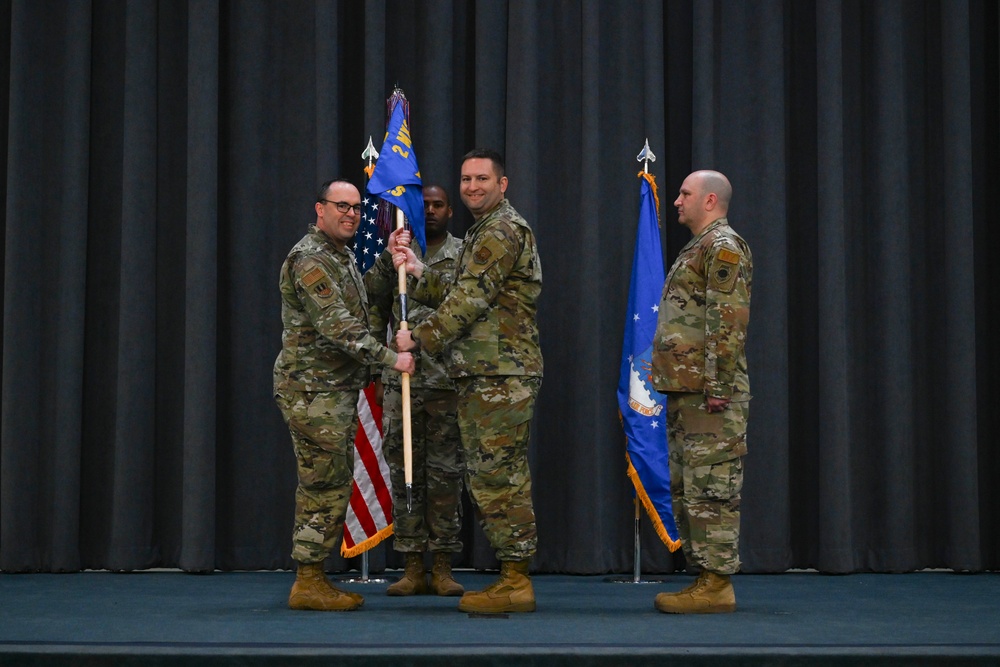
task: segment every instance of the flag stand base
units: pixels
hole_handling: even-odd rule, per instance
[[[362,564],[360,576],[348,575],[333,578],[336,582],[345,583],[374,584],[390,583],[394,582],[399,578],[391,576],[385,576],[373,577],[369,576],[369,568],[368,551],[361,554],[362,560]]]
[[[641,514],[638,496],[636,496],[634,502],[634,555],[633,574],[631,577],[624,575],[617,575],[606,577],[604,581],[610,583],[649,584],[661,584],[667,582],[663,577],[645,578],[641,577],[641,552],[640,529],[640,520]]]
[[[633,576],[619,575],[614,576],[609,576],[604,579],[605,582],[610,583],[641,584],[661,584],[666,583],[666,579],[662,578],[637,578]]]

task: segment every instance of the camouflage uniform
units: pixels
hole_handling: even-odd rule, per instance
[[[283,344],[274,366],[274,396],[290,431],[297,460],[298,477],[292,556],[298,563],[322,563],[340,539],[353,480],[354,438],[357,427],[357,404],[360,390],[369,384],[374,364],[395,365],[398,356],[369,333],[366,290],[350,249],[338,249],[332,240],[314,226],[310,226],[308,234],[293,247],[282,266],[279,282],[282,302]]]
[[[462,458],[457,416],[458,399],[454,383],[448,376],[443,360],[422,350],[418,355],[417,371],[410,379],[413,486],[412,491],[413,511],[407,513],[403,451],[401,378],[399,372],[389,368],[383,369],[383,451],[389,466],[393,495],[394,549],[401,552],[433,552],[452,553],[460,551]],[[369,298],[372,331],[386,331],[390,312],[397,323],[401,319],[397,274],[388,252],[383,252],[364,276]],[[444,242],[421,259],[436,270],[452,271],[462,246],[460,240],[448,233]],[[407,316],[410,327],[426,319],[434,310],[409,299]],[[414,252],[421,256],[420,247],[414,246]]]
[[[732,574],[738,570],[739,515],[750,395],[744,344],[749,317],[752,275],[752,255],[746,242],[722,218],[712,223],[682,249],[667,276],[661,298],[652,356],[654,388],[668,394],[669,452],[674,513],[687,561],[717,574]],[[723,412],[708,413],[706,396],[727,398],[731,401]]]
[[[413,337],[425,351],[435,355],[447,349],[445,356],[450,376],[456,379],[459,395],[459,422],[467,469],[467,484],[483,527],[500,561],[525,561],[534,555],[537,543],[528,457],[530,422],[544,371],[535,312],[543,275],[533,231],[505,198],[499,204],[475,223],[466,234],[463,250],[451,277],[434,270],[425,270],[414,291],[414,297],[428,304],[439,304],[436,311],[413,329]]]

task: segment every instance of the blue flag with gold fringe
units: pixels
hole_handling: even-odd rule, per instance
[[[412,146],[409,127],[405,114],[404,104],[396,104],[392,112],[385,139],[376,165],[368,184],[367,191],[399,207],[409,221],[413,234],[424,253],[426,252],[424,205],[422,194],[422,182],[416,156]]]
[[[654,389],[651,383],[652,350],[661,293],[665,276],[659,229],[655,179],[650,173],[640,173],[640,209],[634,253],[619,382],[617,394],[621,419],[627,442],[626,456],[629,477],[658,535],[671,552],[680,548],[679,536],[673,516],[667,443],[666,412],[666,397]]]

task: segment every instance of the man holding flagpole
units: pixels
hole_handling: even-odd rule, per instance
[[[335,588],[324,575],[323,563],[340,540],[353,482],[354,438],[358,425],[358,395],[369,384],[373,365],[387,366],[411,374],[415,367],[412,353],[395,353],[370,333],[366,290],[348,243],[353,241],[362,208],[358,188],[348,181],[337,180],[322,184],[315,204],[316,222],[289,253],[280,271],[281,314],[283,326],[282,347],[274,366],[274,397],[291,433],[298,473],[292,557],[297,562],[297,574],[288,601],[290,609],[340,611],[357,609],[363,602],[362,596]]]
[[[739,570],[740,495],[743,483],[743,456],[747,453],[746,432],[750,398],[745,346],[749,317],[753,265],[749,245],[728,225],[727,214],[733,191],[727,177],[716,171],[697,171],[685,178],[675,203],[679,223],[688,227],[694,237],[680,252],[666,278],[661,297],[652,355],[653,387],[668,395],[669,455],[673,508],[686,561],[702,571],[696,581],[681,592],[657,594],[654,607],[665,613],[714,613],[735,611],[735,596],[730,576]]]
[[[443,352],[459,393],[458,418],[467,469],[467,485],[481,523],[501,564],[500,578],[482,591],[464,593],[458,610],[471,613],[532,612],[536,606],[528,565],[536,550],[537,538],[528,456],[530,425],[542,378],[543,367],[536,314],[542,279],[541,265],[533,230],[504,196],[508,185],[502,158],[495,150],[476,149],[463,156],[459,194],[476,221],[466,234],[462,253],[450,277],[424,267],[408,247],[408,233],[391,235],[388,249],[394,253],[394,263],[419,279],[413,297],[437,309],[411,331],[397,331],[398,350],[422,349],[435,355]]]

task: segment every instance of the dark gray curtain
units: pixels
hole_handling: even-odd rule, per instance
[[[985,0],[607,2],[584,0],[531,3],[494,0],[138,1],[0,1],[3,230],[2,412],[0,426],[0,569],[7,571],[131,570],[164,566],[193,570],[287,568],[295,475],[290,442],[271,396],[271,368],[280,340],[277,268],[311,219],[316,184],[338,175],[362,182],[362,149],[384,133],[386,98],[397,83],[410,99],[412,132],[425,182],[444,183],[456,202],[455,234],[471,223],[457,198],[459,156],[484,144],[506,153],[511,201],[536,229],[546,277],[539,315],[547,371],[533,427],[532,461],[540,542],[535,568],[545,572],[632,571],[633,507],[615,398],[638,204],[637,155],[647,137],[655,154],[667,264],[689,237],[670,206],[678,185],[693,168],[716,168],[728,174],[736,190],[730,220],[754,248],[756,274],[748,348],[753,392],[742,539],[743,570],[900,571],[939,567],[973,571],[1000,568],[1000,457],[995,446],[998,356],[990,319],[998,307],[994,183],[1000,174],[998,6]],[[683,566],[683,558],[666,550],[642,521],[643,571],[667,573]],[[466,504],[464,566],[492,567],[493,555]],[[400,564],[388,544],[370,554],[375,571]],[[358,567],[334,557],[331,568]]]

